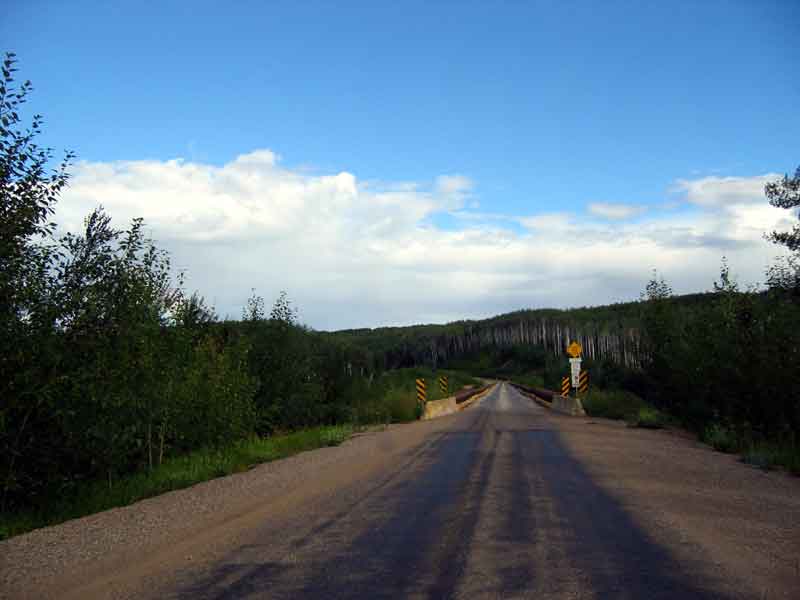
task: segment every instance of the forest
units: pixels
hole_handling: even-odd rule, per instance
[[[477,382],[471,376],[526,379],[553,387],[566,371],[565,346],[574,338],[583,344],[594,388],[623,390],[637,395],[713,442],[736,450],[764,441],[777,444],[796,460],[800,410],[800,227],[792,234],[767,234],[794,253],[771,266],[760,289],[740,290],[726,262],[708,293],[674,297],[668,284],[655,274],[637,302],[569,310],[522,310],[482,321],[318,333],[299,323],[288,294],[282,293],[270,307],[253,291],[240,320],[221,320],[198,292],[190,293],[170,263],[170,256],[147,237],[141,218],[119,229],[101,206],[86,217],[83,232],[62,234],[51,218],[75,156],[68,152],[57,162],[51,150],[37,145],[43,119],[37,115],[27,127],[18,114],[33,88],[29,82],[16,84],[14,54],[3,61],[0,109],[0,512],[48,511],[49,505],[100,481],[109,488],[131,474],[154,471],[167,461],[207,448],[220,448],[314,427],[414,420],[420,413],[413,393],[413,378],[449,374],[452,390]],[[800,170],[765,190],[770,203],[792,210],[800,205]],[[432,399],[441,392],[429,384]]]

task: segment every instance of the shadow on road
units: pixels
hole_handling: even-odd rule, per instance
[[[722,598],[711,591],[714,583],[687,571],[665,550],[650,540],[613,498],[595,484],[580,463],[569,454],[556,431],[547,428],[529,412],[494,412],[490,405],[453,421],[454,428],[436,438],[401,471],[364,493],[358,501],[329,507],[332,517],[315,521],[310,516],[293,531],[262,531],[262,540],[233,552],[217,569],[183,589],[177,597],[214,599],[253,598],[444,598],[483,595],[504,598],[564,598],[566,589],[578,590],[577,597],[648,599],[703,599]],[[478,536],[506,549],[505,556],[492,556],[487,547],[477,548]]]

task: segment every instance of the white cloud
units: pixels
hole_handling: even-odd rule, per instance
[[[596,202],[589,204],[588,208],[590,213],[607,219],[620,220],[627,219],[644,213],[647,209],[643,206],[619,203],[612,203]]]
[[[692,210],[652,216],[636,224],[597,222],[577,214],[556,213],[512,216],[473,211],[474,182],[462,175],[443,175],[430,182],[365,183],[348,172],[321,175],[283,167],[277,154],[260,149],[218,167],[184,160],[79,163],[59,206],[56,220],[66,229],[77,230],[87,212],[102,203],[120,228],[133,217],[143,216],[156,242],[171,251],[175,268],[186,268],[190,287],[199,289],[221,312],[237,318],[252,287],[269,302],[284,288],[297,304],[305,321],[317,328],[331,328],[438,321],[485,316],[522,307],[590,305],[637,298],[653,267],[661,270],[679,292],[709,289],[724,253],[743,282],[762,280],[764,267],[779,250],[763,240],[762,233],[786,221],[787,212],[751,200],[732,203],[701,202],[696,199],[730,197],[730,178],[679,182],[695,206]],[[437,213],[455,214],[458,228],[444,230],[433,225]],[[739,178],[738,188],[754,190],[763,183]]]
[[[557,230],[563,232],[572,228],[571,223],[571,216],[566,213],[547,213],[534,216],[522,217],[519,220],[522,225],[530,230],[541,231],[550,231]]]
[[[764,202],[764,187],[767,183],[781,177],[775,174],[767,174],[762,176],[748,177],[719,177],[713,176],[692,180],[678,180],[673,189],[684,194],[689,202],[700,206],[711,207]]]
[[[436,178],[436,190],[445,196],[464,195],[471,191],[473,187],[473,183],[470,178],[462,175],[443,175]]]

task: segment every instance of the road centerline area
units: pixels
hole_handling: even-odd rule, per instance
[[[539,597],[544,598],[578,597],[669,598],[680,597],[703,598],[720,597],[712,583],[697,573],[687,574],[625,516],[623,510],[593,484],[559,441],[558,432],[542,408],[525,399],[509,386],[499,385],[475,407],[456,416],[424,451],[414,454],[387,483],[375,487],[353,505],[335,512],[336,498],[320,511],[335,514],[321,526],[310,527],[284,544],[279,539],[286,534],[269,525],[257,534],[262,542],[235,549],[203,578],[193,571],[184,575],[189,584],[178,588],[173,597],[220,599],[272,597],[277,598],[318,597],[355,598]],[[343,493],[341,502],[348,502],[348,494]]]

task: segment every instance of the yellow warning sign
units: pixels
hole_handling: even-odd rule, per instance
[[[572,341],[568,347],[567,352],[571,357],[576,358],[580,356],[582,352],[582,348],[581,344],[576,341]]]

